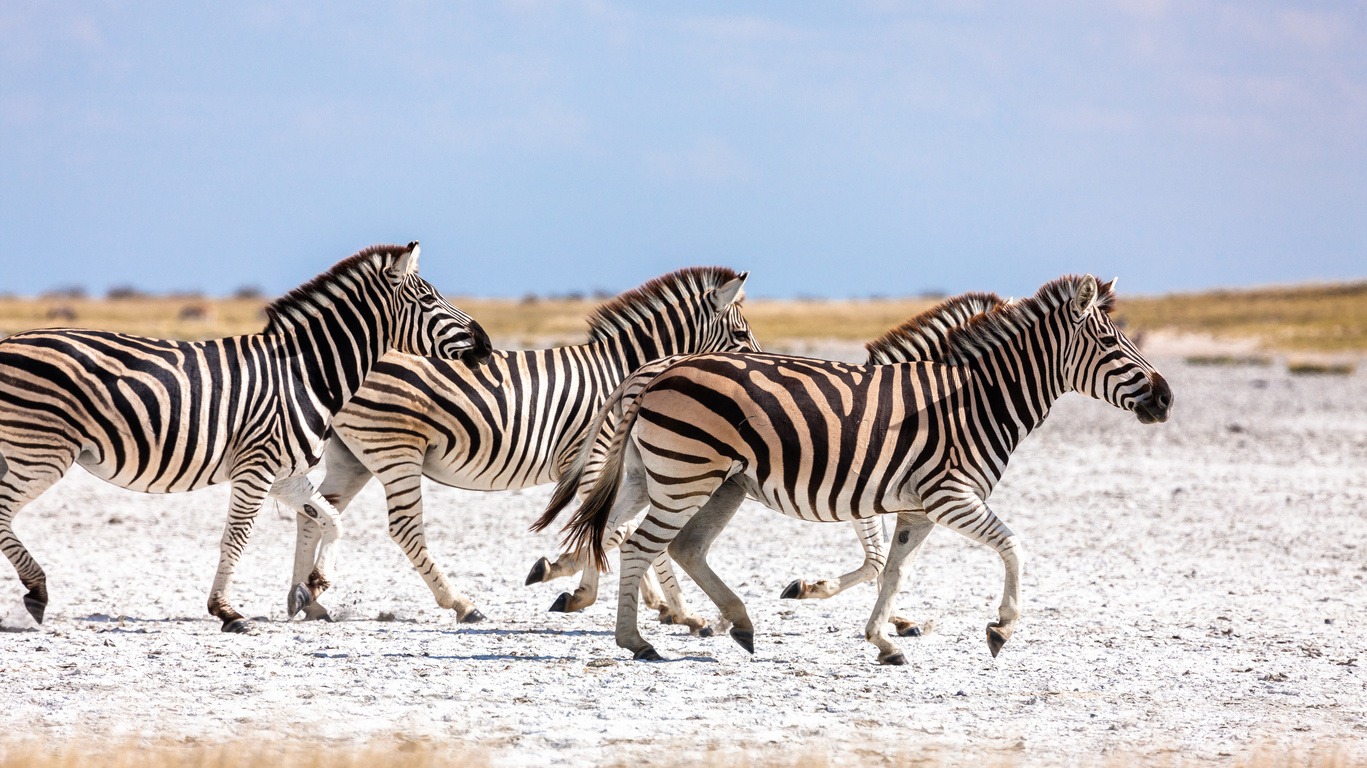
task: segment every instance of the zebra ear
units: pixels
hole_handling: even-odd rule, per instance
[[[743,285],[748,276],[748,272],[741,272],[739,276],[728,281],[713,291],[710,297],[715,310],[719,312],[743,298]]]
[[[1080,315],[1087,313],[1097,302],[1099,287],[1095,277],[1089,274],[1083,277],[1079,284],[1077,292],[1074,298],[1074,308],[1076,313]]]
[[[407,250],[396,259],[390,271],[397,277],[405,277],[417,273],[420,250],[418,241],[412,241],[407,245]]]

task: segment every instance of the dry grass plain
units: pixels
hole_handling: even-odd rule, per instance
[[[1122,296],[1118,312],[1132,331],[1192,334],[1223,340],[1253,341],[1262,350],[1291,353],[1306,352],[1345,353],[1367,350],[1367,281],[1349,283],[1295,286],[1152,296]],[[0,299],[0,336],[31,328],[71,326],[106,329],[169,338],[198,339],[255,332],[262,327],[264,299],[142,296],[121,299],[49,297]],[[854,300],[747,300],[745,312],[761,342],[790,345],[822,340],[866,342],[936,302],[935,298],[909,298]],[[481,322],[496,340],[513,347],[574,343],[583,340],[586,317],[599,302],[591,299],[542,298],[506,299],[454,297],[455,303]]]

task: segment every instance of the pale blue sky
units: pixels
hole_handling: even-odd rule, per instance
[[[0,6],[0,291],[27,294],[79,283],[95,294],[115,285],[225,293],[246,283],[281,292],[367,244],[420,239],[424,273],[447,293],[494,295],[623,289],[678,265],[720,263],[752,271],[752,296],[856,296],[984,289],[1019,295],[1066,271],[1119,275],[1121,290],[1147,292],[1367,276],[1367,6],[1359,2],[1073,2],[655,3],[575,2],[439,3],[62,3],[7,0]]]

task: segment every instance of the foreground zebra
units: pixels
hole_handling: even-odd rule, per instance
[[[920,361],[945,362],[950,331],[978,315],[996,308],[1004,301],[994,293],[970,292],[945,300],[865,345],[870,365]],[[586,498],[609,456],[614,430],[626,411],[654,377],[685,357],[679,356],[654,362],[632,375],[612,395],[591,429],[595,439],[584,443],[570,468],[562,476],[545,513],[533,524],[533,531],[548,527],[573,497]],[[880,520],[877,516],[851,520],[866,557],[859,567],[834,579],[794,580],[779,596],[790,599],[826,599],[881,575],[886,557]],[[585,567],[588,552],[579,550],[564,554],[553,563],[543,556],[533,567],[527,579],[528,585],[583,571],[580,584],[573,593],[563,593],[551,608],[552,612],[571,604],[576,611],[596,602],[599,570]],[[608,550],[618,547],[636,530],[635,521],[622,522],[622,515],[634,516],[648,504],[643,495],[631,506],[619,498],[604,546]],[[676,581],[662,583],[669,617],[688,614]],[[896,616],[889,620],[900,636],[917,636],[922,632],[916,623]]]
[[[257,513],[268,494],[318,523],[325,535],[316,562],[309,563],[317,578],[324,581],[338,530],[333,511],[303,475],[318,460],[332,416],[346,404],[380,356],[390,349],[462,359],[471,365],[489,355],[489,339],[479,325],[444,300],[431,285],[417,275],[419,248],[416,242],[406,247],[386,246],[367,248],[267,306],[268,324],[262,333],[198,342],[179,342],[97,331],[60,329],[31,331],[0,340],[0,545],[28,590],[24,602],[35,621],[42,622],[48,599],[44,572],[12,532],[14,515],[78,463],[100,478],[128,489],[157,493],[187,491],[227,481],[233,484],[229,512],[207,608],[227,632],[245,632],[249,625],[229,602],[230,579]]]
[[[585,345],[493,354],[487,365],[475,371],[438,360],[392,355],[378,363],[364,387],[332,423],[337,438],[327,447],[327,473],[319,491],[341,511],[373,476],[380,478],[387,495],[390,534],[424,578],[440,607],[454,610],[461,623],[484,618],[469,598],[455,590],[428,553],[423,526],[422,476],[458,488],[489,491],[524,488],[556,480],[576,452],[602,402],[623,378],[649,361],[674,354],[724,350],[757,351],[758,346],[741,311],[745,274],[720,267],[683,269],[652,280],[605,303],[590,318],[590,340]],[[300,517],[294,581],[307,576],[319,532],[309,519]],[[327,616],[316,598],[327,585],[309,583],[307,592],[297,588],[291,593],[290,613],[305,609],[313,619]],[[673,582],[666,563],[660,578]]]
[[[731,637],[753,653],[753,626],[741,601],[712,571],[705,558],[709,545],[748,493],[772,508],[802,519],[830,521],[897,513],[898,521],[875,607],[864,632],[885,664],[903,664],[906,658],[882,630],[905,571],[936,522],[995,549],[1005,564],[1004,590],[997,621],[987,625],[987,644],[994,657],[1011,636],[1020,614],[1021,546],[985,503],[1018,443],[1044,419],[1056,398],[1074,390],[1135,413],[1141,423],[1165,422],[1172,402],[1171,388],[1112,323],[1113,286],[1087,277],[1065,277],[1043,286],[1033,297],[1003,305],[951,331],[944,362],[862,366],[758,354],[710,354],[682,360],[654,379],[634,402],[617,429],[608,464],[567,530],[567,547],[590,549],[596,566],[604,565],[603,540],[620,497],[628,504],[644,493],[652,508],[623,548],[616,641],[639,659],[659,659],[657,651],[638,633],[636,588],[642,572],[666,547],[732,624]]]

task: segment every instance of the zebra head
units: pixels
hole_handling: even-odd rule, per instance
[[[394,348],[400,352],[413,355],[461,360],[472,367],[488,358],[492,348],[488,335],[478,323],[451,304],[428,282],[417,274],[420,250],[418,242],[414,241],[394,261],[388,271],[388,277],[396,286],[394,334]]]
[[[1115,324],[1110,315],[1115,299],[1114,290],[1116,279],[1102,285],[1090,274],[1076,281],[1077,288],[1064,314],[1072,324],[1065,353],[1064,377],[1071,389],[1135,413],[1140,422],[1146,424],[1166,421],[1173,401],[1172,391],[1164,378],[1143,356],[1138,349]]]
[[[749,272],[742,272],[733,278],[707,293],[699,308],[698,352],[723,351],[758,352],[760,347],[741,311],[741,306],[744,297],[743,286]]]

